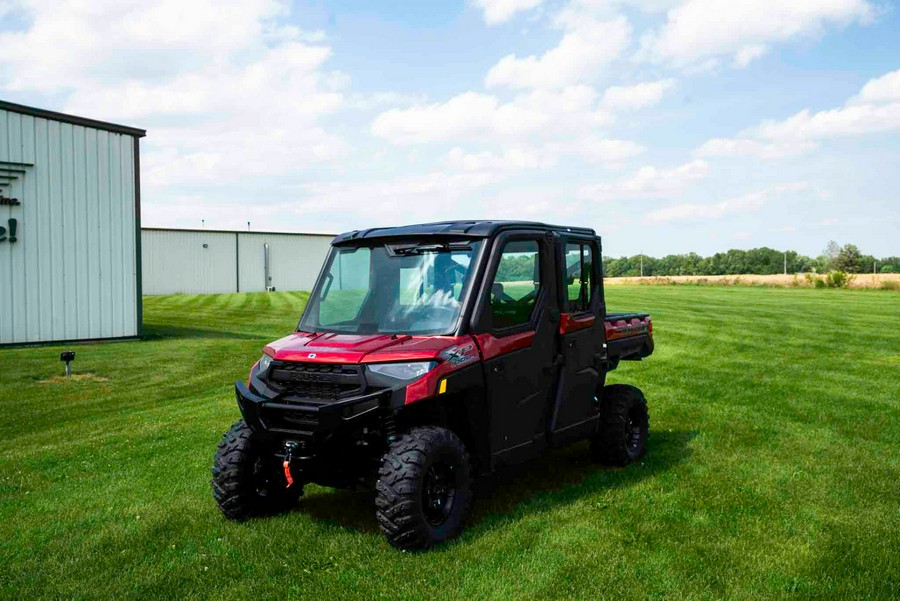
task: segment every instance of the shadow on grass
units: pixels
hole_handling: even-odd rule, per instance
[[[202,328],[172,325],[163,325],[149,324],[145,323],[143,327],[142,339],[152,341],[173,338],[202,338],[225,339],[256,340],[262,339],[259,335],[214,329],[206,329]]]
[[[500,471],[477,482],[475,488],[476,500],[466,533],[469,537],[478,536],[497,524],[515,520],[527,514],[551,510],[555,508],[604,491],[633,485],[647,478],[652,478],[669,470],[688,459],[692,453],[689,445],[697,431],[653,431],[649,441],[648,454],[642,462],[622,469],[605,468],[592,461],[585,442],[551,452],[533,461]],[[374,515],[374,491],[329,491],[312,493],[303,499],[297,509],[315,519],[334,523],[342,527],[369,534],[380,534]]]

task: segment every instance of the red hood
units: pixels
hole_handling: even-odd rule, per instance
[[[265,352],[277,360],[330,363],[364,363],[426,360],[437,359],[442,351],[473,340],[470,336],[446,336],[370,335],[364,335],[329,333],[317,334],[297,332],[286,337],[271,343],[265,347]]]

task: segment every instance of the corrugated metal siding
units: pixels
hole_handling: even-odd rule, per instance
[[[0,110],[0,162],[27,163],[25,174],[3,188],[4,195],[20,199],[21,206],[0,206],[0,225],[5,227],[10,217],[19,221],[18,242],[0,242],[0,344],[134,336],[138,333],[135,223],[134,137]]]
[[[283,291],[309,290],[313,287],[333,237],[295,234],[240,233],[240,288],[241,292],[264,291],[266,287],[264,265],[264,245],[269,243],[271,286]]]
[[[146,295],[176,294],[181,293],[206,294],[236,291],[236,234],[215,232],[206,233],[187,231],[163,230],[142,230],[143,289]]]
[[[144,294],[153,295],[184,293],[197,294],[260,291],[265,290],[264,245],[269,243],[272,284],[279,290],[311,290],[334,236],[327,235],[301,234],[275,234],[248,232],[207,232],[192,230],[167,230],[147,229],[142,231],[143,281]]]

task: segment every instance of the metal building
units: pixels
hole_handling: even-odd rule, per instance
[[[139,140],[146,131],[0,101],[0,345],[25,343],[136,337],[141,331]]]
[[[142,232],[142,256],[143,292],[148,295],[176,294],[180,293],[201,294],[263,291],[267,289],[286,290],[311,290],[334,236],[329,234],[255,232],[145,228]]]

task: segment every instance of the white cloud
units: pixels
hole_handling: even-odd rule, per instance
[[[738,68],[746,68],[750,63],[766,54],[768,50],[767,46],[760,44],[756,45],[750,45],[740,48],[735,55],[734,60],[734,66]]]
[[[632,174],[615,182],[590,185],[582,187],[578,193],[578,197],[583,199],[601,201],[623,198],[657,198],[669,196],[706,177],[709,172],[709,165],[705,160],[698,159],[679,166],[665,169],[649,166],[642,167]]]
[[[717,203],[707,204],[683,203],[659,209],[650,213],[647,218],[648,221],[655,222],[690,221],[707,221],[720,219],[729,214],[751,212],[759,209],[769,201],[773,195],[780,195],[785,193],[802,191],[807,189],[808,185],[804,183],[792,183],[775,186],[768,190],[750,193],[722,201]]]
[[[578,0],[578,4],[600,8],[606,7],[612,5],[630,6],[646,13],[654,13],[663,12],[676,6],[684,0]]]
[[[493,25],[503,23],[510,20],[515,14],[533,9],[542,4],[543,0],[472,0],[472,4],[483,11],[483,17],[486,24]]]
[[[604,67],[619,57],[629,45],[631,28],[627,20],[621,17],[608,21],[598,21],[589,17],[577,18],[561,17],[559,23],[564,29],[564,34],[558,45],[539,56],[533,55],[521,58],[513,54],[507,55],[490,69],[485,79],[485,86],[490,87],[505,86],[516,89],[529,88],[559,88],[596,79]]]
[[[517,103],[502,103],[495,96],[468,91],[442,103],[415,106],[405,109],[392,109],[378,115],[372,125],[372,132],[397,144],[405,144],[440,141],[466,140],[498,136],[507,138],[524,136],[546,127],[550,120],[550,114],[532,109]]]
[[[675,79],[664,79],[658,81],[641,83],[628,86],[613,86],[605,90],[603,97],[603,105],[611,110],[635,110],[655,105],[660,102],[665,93],[673,88],[675,84]]]
[[[465,171],[482,171],[505,172],[527,169],[546,169],[554,167],[563,159],[570,157],[578,157],[590,163],[614,166],[637,156],[645,151],[644,147],[632,141],[601,138],[594,136],[582,136],[569,141],[557,141],[531,146],[507,146],[499,154],[491,151],[467,152],[462,148],[456,146],[445,157],[445,161],[450,167]]]
[[[372,133],[396,144],[406,144],[447,141],[454,142],[519,140],[529,136],[552,137],[575,131],[580,131],[608,123],[610,115],[595,108],[598,94],[589,86],[572,86],[558,91],[538,90],[504,103],[496,96],[473,92],[468,92],[455,96],[448,101],[385,111],[376,117],[371,127]]]
[[[454,147],[445,157],[446,164],[455,169],[465,171],[504,171],[548,168],[556,165],[556,157],[542,149],[526,148],[508,148],[499,154],[489,151],[468,153],[459,147]]]
[[[265,37],[283,35],[286,31],[273,25],[273,19],[286,13],[286,3],[274,0],[237,0],[224,4],[213,0],[145,2],[141,0],[97,0],[89,2],[71,1],[33,0],[19,3],[24,19],[29,22],[27,30],[0,32],[0,62],[7,77],[6,89],[48,92],[57,92],[79,87],[87,80],[112,82],[123,78],[156,80],[193,70],[202,62],[226,55],[236,49],[262,50]]]
[[[890,102],[900,102],[900,69],[886,74],[880,77],[867,82],[858,95],[849,102],[856,104],[876,104]]]
[[[783,121],[765,121],[755,129],[755,135],[763,139],[780,140],[813,140],[843,136],[851,136],[900,128],[900,103],[893,103],[882,106],[867,104],[815,112],[805,109]]]
[[[581,157],[590,162],[602,164],[617,164],[633,158],[643,153],[647,149],[634,141],[585,136],[577,139],[567,145],[563,145],[561,150]]]
[[[766,52],[771,45],[800,36],[821,35],[828,27],[841,27],[856,23],[866,23],[872,20],[876,12],[869,0],[794,0],[782,2],[762,2],[758,0],[688,0],[668,11],[666,23],[656,31],[646,34],[642,40],[642,47],[649,58],[684,67],[722,56],[732,56],[737,66],[745,66]]]
[[[696,150],[695,154],[702,157],[721,156],[755,156],[765,159],[770,159],[799,154],[814,149],[820,141],[834,138],[847,137],[900,130],[900,71],[895,71],[868,82],[858,95],[848,100],[844,107],[813,112],[807,108],[783,120],[767,120],[754,127],[741,132],[737,138],[713,138]]]
[[[707,141],[695,151],[696,156],[705,158],[712,157],[725,157],[754,156],[766,159],[774,159],[797,155],[815,148],[815,144],[808,141],[782,141],[776,142],[764,141],[748,138],[715,138]]]
[[[404,222],[413,222],[418,219],[437,219],[458,217],[459,202],[467,199],[478,190],[503,181],[503,178],[493,173],[478,172],[450,174],[436,171],[420,175],[413,175],[385,180],[357,182],[336,181],[305,184],[299,190],[299,199],[292,204],[293,212],[300,216],[327,213],[342,210],[353,212],[353,220],[358,220],[363,216],[370,225],[378,225],[382,223],[395,223],[400,213]]]
[[[150,132],[144,143],[144,184],[150,188],[193,183],[232,183],[248,176],[297,174],[308,164],[330,160],[348,151],[345,143],[322,127],[320,120],[343,107],[347,76],[324,70],[332,49],[322,44],[323,34],[279,24],[287,12],[287,3],[271,0],[237,0],[223,4],[213,0],[144,2],[136,0],[59,1],[35,1],[22,4],[25,30],[0,33],[0,89],[61,95],[64,111],[144,127]]]
[[[398,145],[451,143],[456,145],[444,158],[444,163],[455,169],[466,171],[495,171],[499,173],[528,169],[546,169],[557,166],[562,158],[577,157],[589,163],[616,166],[644,152],[645,148],[633,141],[603,137],[596,129],[610,122],[612,114],[600,108],[598,92],[588,86],[571,86],[560,90],[537,90],[517,96],[508,102],[501,102],[497,96],[472,92],[460,94],[447,101],[388,110],[377,116],[371,127],[372,133]]]

